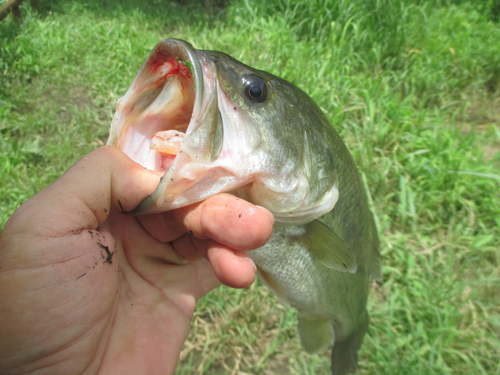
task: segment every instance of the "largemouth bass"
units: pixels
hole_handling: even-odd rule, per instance
[[[338,375],[355,372],[357,365],[357,353],[368,326],[368,315],[366,308],[370,277],[381,279],[381,261],[376,228],[356,166],[345,144],[310,97],[294,85],[269,73],[254,69],[221,52],[196,50],[187,42],[167,38],[157,45],[147,59],[124,97],[119,100],[108,143],[118,147],[139,164],[163,176],[158,186],[131,214],[149,213],[170,210],[197,202],[222,192],[229,192],[268,209],[274,214],[276,223],[270,241],[264,246],[249,253],[257,266],[259,277],[282,301],[298,310],[298,329],[302,345],[307,352],[316,352],[332,345],[332,373]]]

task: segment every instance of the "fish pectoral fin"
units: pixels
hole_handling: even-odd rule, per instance
[[[326,267],[340,271],[354,273],[357,271],[357,265],[354,253],[337,235],[335,232],[319,220],[316,220],[304,225],[305,231],[298,240],[307,248],[312,258],[320,262]]]
[[[369,320],[368,314],[366,310],[360,318],[358,325],[346,338],[336,341],[332,349],[332,375],[346,375],[355,373],[357,368],[358,356],[358,351],[361,346],[364,336],[368,328]]]
[[[305,351],[310,354],[315,353],[326,348],[334,342],[334,332],[332,324],[330,320],[326,318],[312,318],[303,316],[299,314],[298,323],[298,329],[302,345]]]

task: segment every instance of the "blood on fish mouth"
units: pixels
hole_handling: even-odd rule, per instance
[[[137,76],[133,86],[134,90],[125,96],[123,105],[126,110],[125,123],[122,124],[120,131],[120,148],[135,161],[154,172],[163,173],[170,168],[175,159],[191,119],[195,98],[194,80],[189,68],[179,58],[172,56],[166,56],[159,50],[154,56],[147,60],[143,69],[145,74]]]

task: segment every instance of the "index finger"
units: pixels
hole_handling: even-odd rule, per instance
[[[140,217],[141,224],[150,235],[160,242],[169,242],[189,232],[198,239],[209,239],[236,250],[245,251],[255,249],[265,244],[269,239],[272,233],[274,221],[273,215],[267,210],[232,195],[223,193],[211,197],[201,202],[171,211],[159,214],[147,215]]]

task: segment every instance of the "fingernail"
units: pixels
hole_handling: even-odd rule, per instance
[[[255,263],[251,257],[245,252],[238,252],[238,256],[239,256],[249,262],[253,265],[255,273],[257,270],[257,268]]]

